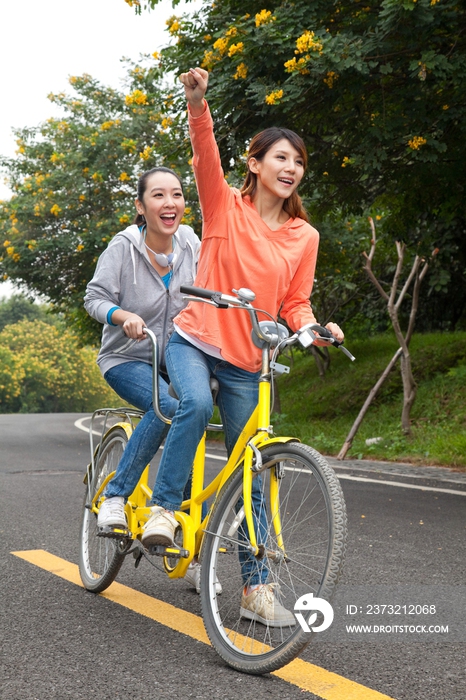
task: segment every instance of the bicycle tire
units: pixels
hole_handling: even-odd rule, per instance
[[[99,593],[106,589],[115,579],[123,563],[128,545],[127,541],[97,536],[97,515],[86,507],[108,475],[116,469],[128,440],[127,434],[123,428],[117,427],[110,430],[104,438],[97,455],[94,472],[90,477],[91,481],[90,489],[87,484],[83,506],[83,514],[80,535],[79,570],[82,582],[86,589],[95,593]]]
[[[260,449],[264,467],[260,477],[267,529],[264,557],[259,564],[256,558],[256,570],[267,574],[267,583],[274,583],[279,602],[291,613],[297,600],[303,595],[311,593],[330,602],[342,570],[346,545],[347,528],[346,509],[342,490],[335,473],[321,455],[312,448],[298,443],[277,443]],[[310,643],[314,633],[303,630],[297,622],[284,627],[273,627],[241,617],[240,606],[244,580],[238,555],[240,550],[238,533],[248,531],[242,512],[243,465],[240,465],[227,481],[214,505],[201,548],[201,606],[206,631],[213,646],[227,664],[239,671],[255,674],[264,674],[278,669],[290,662]],[[269,492],[270,476],[276,465],[284,476],[279,479],[279,508],[286,561],[283,557],[272,525]],[[215,583],[217,576],[224,590],[219,598],[215,593]]]

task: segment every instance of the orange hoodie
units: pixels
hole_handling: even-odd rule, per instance
[[[315,320],[309,301],[313,284],[319,238],[318,232],[304,220],[291,218],[277,230],[271,230],[262,219],[248,196],[243,198],[238,189],[230,187],[225,180],[215,139],[210,111],[207,105],[205,112],[196,118],[189,115],[190,134],[193,148],[193,165],[203,218],[202,243],[195,286],[232,294],[232,289],[249,288],[256,293],[255,307],[268,311],[274,318],[280,313],[293,331]],[[223,359],[249,372],[260,370],[262,352],[252,344],[250,319],[247,312],[237,309],[222,310],[201,302],[191,302],[175,319],[176,325],[185,333],[220,349]],[[259,321],[267,317],[259,314]]]

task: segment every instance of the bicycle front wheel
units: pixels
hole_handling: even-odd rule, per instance
[[[80,536],[79,570],[82,581],[87,590],[98,593],[106,589],[115,579],[123,563],[128,543],[124,541],[98,536],[97,521],[97,515],[88,507],[97,492],[109,474],[115,471],[125,448],[128,438],[124,429],[117,427],[110,430],[105,437],[99,449],[93,474],[90,475],[91,483],[86,485],[86,490],[83,507],[83,515]]]
[[[344,497],[337,477],[322,456],[310,447],[296,443],[266,445],[261,451],[263,470],[254,476],[253,511],[257,541],[261,551],[257,558],[248,551],[248,530],[244,514],[243,497],[243,466],[239,466],[226,483],[214,505],[201,549],[201,605],[206,631],[215,649],[228,664],[238,670],[254,674],[263,674],[280,668],[296,657],[311,640],[313,633],[302,629],[294,614],[294,606],[303,595],[310,594],[330,601],[342,570],[346,543],[347,524]],[[223,590],[221,597],[215,594],[217,576]],[[258,585],[262,595],[248,595]]]

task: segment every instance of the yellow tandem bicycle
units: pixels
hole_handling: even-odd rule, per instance
[[[325,329],[314,323],[291,335],[286,328],[274,320],[258,321],[258,313],[265,313],[253,307],[254,293],[247,289],[233,290],[235,296],[193,287],[180,287],[190,300],[212,304],[221,309],[234,309],[233,313],[248,312],[251,321],[253,342],[261,349],[262,359],[257,406],[243,430],[226,464],[210,483],[204,485],[205,434],[199,445],[192,470],[191,496],[174,515],[178,523],[174,547],[155,546],[145,551],[140,541],[143,526],[149,516],[151,491],[148,485],[149,465],[125,506],[128,528],[115,531],[112,537],[98,536],[97,517],[105,488],[112,477],[133,429],[133,421],[143,414],[131,408],[101,409],[92,416],[115,417],[120,420],[108,430],[104,427],[99,445],[93,449],[91,428],[91,461],[85,477],[86,488],[80,537],[80,574],[85,588],[96,593],[103,591],[114,581],[126,556],[131,552],[138,563],[142,554],[160,556],[169,579],[183,577],[190,562],[197,556],[201,564],[200,593],[203,620],[213,647],[230,666],[242,672],[261,674],[276,670],[293,660],[311,641],[313,634],[296,623],[281,627],[274,627],[240,617],[240,602],[244,583],[240,562],[251,556],[267,577],[279,602],[291,611],[301,597],[310,594],[331,601],[343,567],[347,532],[346,508],[342,491],[334,471],[320,454],[294,437],[275,436],[270,421],[273,375],[288,372],[289,368],[277,362],[278,352],[297,343],[306,348],[319,336],[355,358]],[[158,403],[158,349],[155,334],[146,329],[153,346],[153,385],[154,409],[161,420],[171,422],[161,412]],[[210,502],[207,516],[202,518],[203,502]],[[223,592],[218,596],[218,580]]]

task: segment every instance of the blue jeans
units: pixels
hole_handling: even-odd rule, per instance
[[[219,391],[217,401],[225,431],[225,441],[228,453],[230,454],[243,428],[257,404],[259,372],[253,373],[241,369],[225,361],[206,354],[174,332],[168,344],[165,357],[170,379],[179,398],[179,404],[166,440],[153,491],[152,502],[172,511],[179,510],[182,501],[184,489],[189,479],[197,447],[212,414],[213,405],[209,378],[214,377],[219,381]],[[260,571],[254,558],[240,546],[240,559],[244,581],[251,585],[266,580],[267,570]],[[260,476],[253,481],[253,500],[257,502],[255,511],[264,515],[261,521],[265,519],[260,490]],[[262,521],[261,533],[267,528]]]
[[[108,484],[105,493],[105,497],[122,496],[127,500],[136,486],[146,466],[152,459],[160,446],[168,431],[169,426],[158,419],[154,412],[152,404],[152,365],[137,361],[131,361],[113,367],[105,373],[104,378],[114,391],[125,401],[145,412],[129,440],[118,465],[115,476]],[[168,385],[165,379],[159,375],[159,400],[162,411],[167,417],[171,417],[175,414],[178,404],[177,400],[168,395]]]

